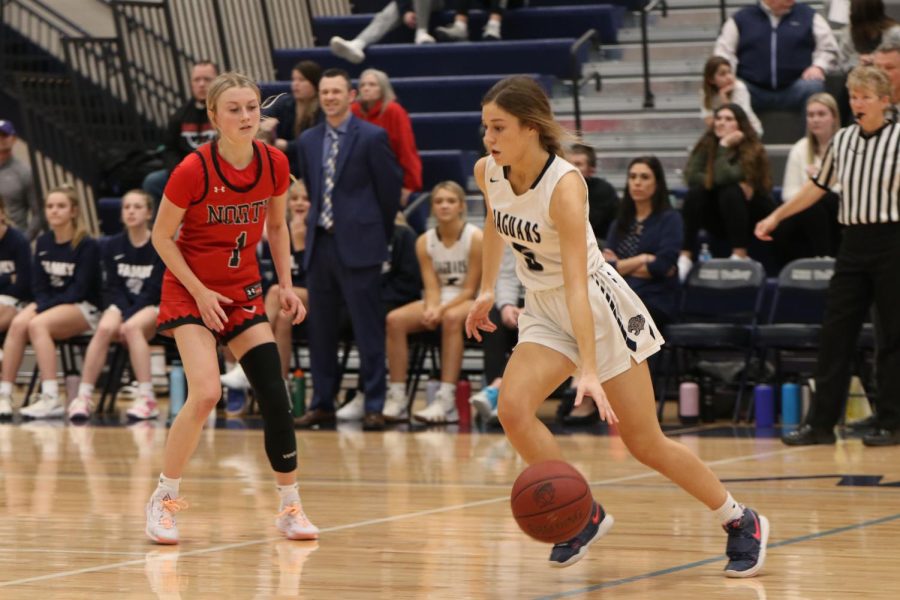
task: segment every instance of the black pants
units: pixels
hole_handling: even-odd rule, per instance
[[[683,249],[694,253],[697,248],[698,233],[701,228],[706,230],[715,237],[727,240],[732,248],[747,248],[756,223],[767,216],[774,208],[774,202],[769,195],[755,194],[748,201],[738,183],[714,187],[711,191],[701,187],[691,187],[685,197],[682,212],[684,223],[684,236]]]
[[[878,427],[892,430],[900,428],[900,309],[900,278],[897,273],[900,262],[900,224],[858,225],[845,228],[834,274],[829,287],[816,370],[816,395],[806,422],[818,429],[830,429],[838,422],[849,390],[850,372],[859,332],[873,301],[878,315],[876,336],[879,344],[876,364],[878,391],[876,406]]]
[[[502,376],[514,347],[518,340],[518,329],[511,329],[503,325],[499,310],[494,305],[489,315],[490,320],[497,325],[497,330],[489,333],[483,332],[484,371],[487,385],[490,385],[493,380]]]
[[[780,258],[783,264],[795,259],[819,256],[836,256],[840,244],[841,228],[837,220],[840,198],[835,192],[828,192],[824,197],[811,207],[784,220],[778,227],[773,237]]]

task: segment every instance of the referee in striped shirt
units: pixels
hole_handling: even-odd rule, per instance
[[[885,118],[891,108],[891,83],[883,72],[873,67],[857,67],[849,74],[847,82],[851,107],[856,123],[837,132],[827,150],[818,176],[805,184],[798,194],[757,224],[756,236],[767,241],[780,221],[811,206],[833,188],[840,188],[841,200],[838,219],[845,227],[828,293],[816,368],[816,394],[808,416],[800,428],[783,436],[782,441],[789,445],[829,444],[835,441],[834,430],[849,390],[850,370],[860,330],[873,301],[878,315],[876,336],[879,342],[877,361],[878,397],[875,429],[863,437],[864,444],[871,446],[900,445],[900,164],[900,125]]]

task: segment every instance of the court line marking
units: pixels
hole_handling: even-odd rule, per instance
[[[146,552],[128,551],[108,551],[86,550],[53,549],[49,548],[32,548],[28,549],[16,548],[0,548],[0,553],[6,552],[17,553],[62,554],[77,554],[82,555],[86,554],[99,555],[112,555],[135,556],[146,557]]]
[[[586,594],[595,591],[606,589],[691,569],[725,560],[725,554],[654,571],[563,592],[538,597],[534,600],[552,600]],[[882,524],[900,519],[900,513],[869,520],[820,532],[799,536],[767,545],[769,549],[791,545],[811,540],[839,534],[854,530]]]
[[[325,533],[363,527],[463,509],[472,508],[509,501],[508,494],[503,496],[477,501],[356,522],[320,529],[320,533]],[[145,563],[146,559],[142,558],[35,576],[0,582],[0,588],[61,578],[137,565]],[[196,556],[285,540],[283,536],[277,536],[198,549],[179,553],[179,557]],[[811,450],[816,446],[801,446],[780,450],[763,452],[706,462],[709,467]],[[662,475],[648,468],[645,472],[636,474],[592,482],[590,486],[605,486],[621,482],[647,478]]]

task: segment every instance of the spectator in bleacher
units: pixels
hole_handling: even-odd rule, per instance
[[[391,0],[353,40],[347,40],[339,36],[332,37],[329,43],[332,53],[354,64],[359,64],[365,60],[364,48],[378,42],[391,31],[403,24],[415,31],[414,43],[419,44],[435,43],[435,39],[428,32],[428,25],[433,8],[434,0]]]
[[[744,110],[754,129],[761,138],[763,131],[762,125],[752,108],[749,92],[744,82],[736,78],[728,60],[720,56],[711,56],[704,65],[703,84],[701,91],[702,99],[701,115],[707,128],[712,125],[713,117],[713,111],[726,104],[733,103],[739,105]]]
[[[593,147],[585,144],[577,143],[570,146],[566,153],[566,159],[578,168],[584,178],[588,188],[589,214],[589,221],[597,239],[602,244],[610,225],[615,218],[618,211],[620,203],[618,195],[614,187],[605,179],[595,176],[597,163],[596,153]]]
[[[676,266],[683,239],[683,221],[680,213],[672,209],[663,167],[656,156],[644,156],[633,159],[628,166],[626,191],[617,218],[611,225],[607,237],[607,248],[603,252],[604,257],[622,276],[643,302],[660,331],[676,317],[679,285]]]
[[[679,287],[676,263],[682,246],[683,222],[680,213],[672,209],[663,167],[655,155],[634,158],[628,165],[625,195],[616,219],[610,226],[606,239],[607,247],[603,252],[604,259],[621,275],[640,299],[661,331],[676,318]],[[569,425],[591,424],[599,420],[599,414],[594,403],[583,403],[562,417],[563,423]],[[652,373],[656,370],[658,362],[657,354],[647,360]]]
[[[679,276],[684,281],[692,265],[692,256],[697,247],[699,230],[704,229],[712,235],[729,242],[732,258],[748,258],[747,248],[756,222],[768,215],[774,207],[770,193],[771,183],[770,168],[765,150],[743,110],[735,104],[726,104],[715,111],[713,124],[699,140],[690,154],[684,175],[689,188],[684,200],[682,211],[685,227],[682,253],[678,261]]]
[[[900,25],[885,14],[883,0],[852,0],[850,4],[849,25],[836,33],[838,45],[838,69],[826,77],[826,89],[837,101],[840,112],[842,126],[848,126],[854,121],[849,108],[849,96],[846,86],[847,73],[855,67],[861,65],[873,65],[875,49],[883,43],[894,43],[900,41]]]
[[[455,401],[455,391],[461,368],[464,345],[463,324],[476,294],[481,275],[481,229],[466,221],[466,193],[455,181],[444,181],[436,185],[431,193],[431,206],[436,225],[417,238],[416,250],[424,287],[424,298],[391,311],[386,317],[387,349],[390,383],[384,409],[385,421],[407,420],[406,384],[408,365],[408,334],[441,329],[441,383],[434,402],[414,414],[416,420],[434,424],[457,422],[458,416]]]
[[[873,61],[874,65],[885,73],[891,81],[893,110],[893,117],[896,121],[898,112],[900,112],[900,42],[888,42],[881,45],[875,52]]]
[[[41,231],[46,230],[46,223],[43,211],[34,188],[34,184],[30,167],[13,156],[12,150],[18,139],[12,121],[0,119],[0,194],[6,202],[6,214],[9,223],[32,240]]]
[[[138,383],[138,389],[133,405],[126,411],[129,419],[142,420],[157,418],[159,412],[152,384],[149,341],[156,334],[156,324],[164,266],[150,241],[151,232],[149,226],[154,210],[152,197],[143,190],[131,190],[125,194],[122,201],[121,218],[125,227],[123,231],[107,239],[100,252],[104,271],[103,302],[106,307],[84,356],[83,368],[77,396],[69,401],[68,416],[72,421],[88,420],[93,410],[93,397],[94,387],[107,359],[110,343],[116,340],[127,346],[132,370]]]
[[[837,103],[833,97],[824,92],[810,97],[807,103],[806,116],[807,135],[792,146],[787,161],[781,195],[782,203],[790,202],[806,182],[817,176],[822,164],[822,159],[834,135],[840,127],[840,118]],[[840,228],[837,221],[837,213],[840,199],[837,193],[829,191],[821,200],[808,209],[783,221],[777,232],[786,239],[781,248],[782,259],[786,262],[798,258],[813,256],[835,256],[840,239]]]
[[[100,315],[100,260],[98,244],[85,230],[77,192],[70,185],[50,189],[45,199],[45,214],[50,230],[37,238],[32,267],[32,288],[34,300],[15,316],[7,332],[3,348],[2,374],[0,378],[0,405],[9,402],[26,344],[30,341],[35,353],[41,380],[40,392],[34,402],[20,411],[23,416],[34,419],[62,417],[65,411],[58,387],[55,341],[95,331]]]
[[[468,26],[468,14],[471,8],[472,0],[457,0],[456,7],[456,12],[453,23],[447,26],[437,27],[435,31],[436,37],[442,41],[464,41],[469,39]],[[501,28],[504,9],[508,6],[508,0],[484,0],[488,10],[489,17],[482,31],[481,39],[485,41],[496,41],[501,39]]]
[[[334,421],[334,401],[340,387],[337,366],[337,344],[342,300],[350,313],[359,353],[365,397],[363,412],[357,403],[342,408],[342,417],[363,419],[363,429],[375,430],[384,428],[383,410],[386,378],[384,320],[381,309],[381,268],[386,258],[401,194],[402,174],[383,129],[353,116],[350,106],[355,97],[348,73],[339,69],[329,69],[323,73],[319,88],[320,105],[325,115],[325,122],[305,131],[300,138],[300,165],[311,203],[304,258],[309,294],[310,312],[316,316],[308,322],[311,368],[314,390],[309,411],[295,423],[301,428]]]
[[[831,29],[826,20],[808,5],[790,0],[759,0],[758,5],[743,7],[724,23],[713,53],[728,59],[740,79],[747,84],[754,109],[758,112],[779,109],[793,109],[802,110],[808,97],[823,90],[825,75],[834,68],[837,57],[837,45]]]
[[[494,304],[489,314],[490,320],[498,326],[495,331],[483,333],[483,354],[485,387],[470,397],[470,403],[483,422],[497,418],[497,403],[504,370],[511,354],[518,341],[518,320],[524,309],[525,290],[516,274],[515,256],[510,246],[505,246],[495,286]]]
[[[821,332],[815,377],[815,393],[809,412],[800,428],[784,435],[781,440],[788,445],[833,444],[836,438],[833,430],[843,414],[850,382],[850,369],[858,354],[856,340],[873,304],[878,318],[874,321],[878,351],[876,359],[877,394],[874,429],[862,437],[866,446],[900,445],[900,311],[900,281],[897,276],[897,265],[900,261],[900,194],[897,184],[897,167],[900,160],[900,125],[885,118],[891,107],[891,83],[880,69],[862,66],[855,69],[848,76],[852,110],[857,123],[837,131],[822,161],[822,166],[816,178],[807,182],[790,202],[784,204],[756,226],[756,236],[767,241],[780,221],[813,205],[838,184],[842,193],[838,219],[845,227],[829,288]]]
[[[303,131],[322,121],[323,117],[318,104],[318,84],[322,70],[318,63],[308,60],[297,62],[292,69],[290,93],[279,98],[270,106],[264,110],[264,118],[260,126],[261,137],[285,153],[289,160],[292,173],[297,173],[297,140]]]
[[[31,297],[30,279],[31,263],[31,255],[29,243],[23,234],[9,223],[3,199],[0,195],[0,332],[6,332],[13,319],[24,307]],[[13,413],[8,398],[0,397],[0,419],[10,418]]]
[[[376,69],[366,69],[361,73],[358,84],[359,90],[358,98],[351,107],[354,115],[384,129],[387,133],[390,145],[403,172],[403,182],[400,201],[401,207],[405,207],[411,193],[418,191],[422,186],[422,168],[409,115],[397,100],[394,90],[386,73]]]
[[[190,83],[192,97],[180,108],[169,119],[163,144],[164,148],[162,156],[164,168],[147,174],[141,187],[152,196],[155,202],[160,202],[171,171],[189,154],[205,143],[215,139],[215,130],[208,117],[206,105],[206,98],[209,86],[219,73],[217,64],[206,60],[195,63],[191,70]]]

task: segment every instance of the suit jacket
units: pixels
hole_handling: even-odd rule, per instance
[[[338,153],[332,199],[334,222],[334,234],[340,259],[347,267],[356,268],[380,265],[388,258],[388,242],[391,238],[396,214],[399,209],[402,180],[402,172],[389,145],[386,131],[350,115],[346,133],[342,136]],[[301,133],[298,148],[298,159],[311,203],[308,220],[304,265],[307,270],[314,252],[318,221],[322,206],[323,170],[323,149],[326,123],[321,123]]]

